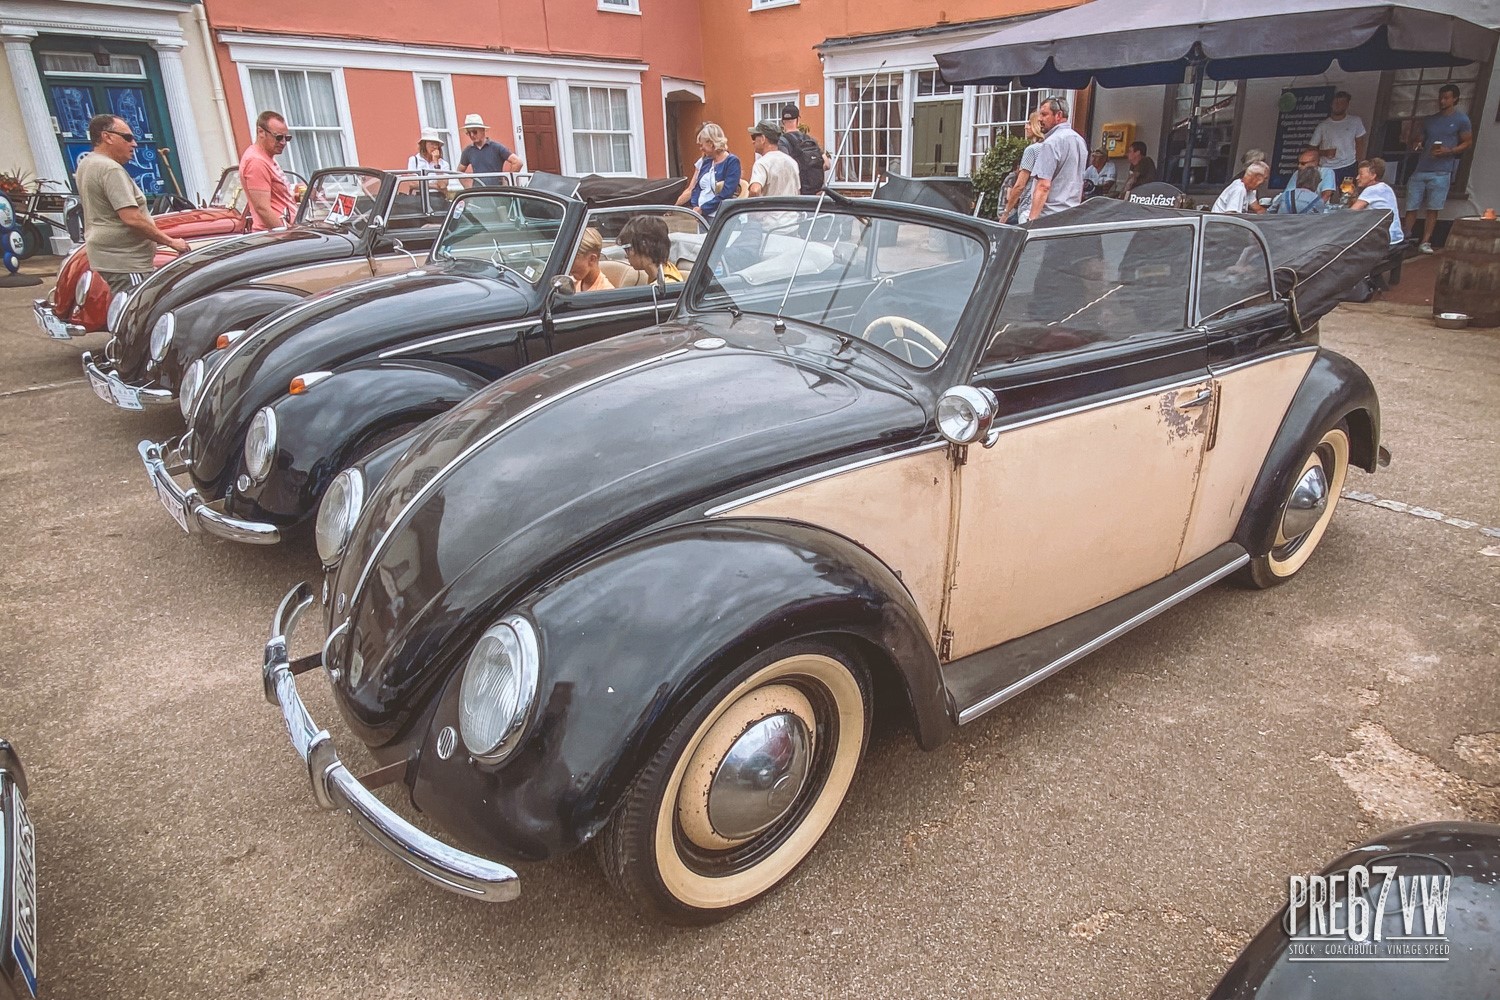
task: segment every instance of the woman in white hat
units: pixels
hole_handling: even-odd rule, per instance
[[[435,129],[426,128],[422,130],[416,153],[409,158],[407,169],[412,171],[427,172],[448,172],[452,169],[444,156],[444,147],[443,140]]]

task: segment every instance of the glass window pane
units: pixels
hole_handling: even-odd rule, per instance
[[[621,172],[631,172],[632,168],[631,159],[631,141],[629,135],[612,135],[611,140],[613,149],[612,164],[612,169]]]
[[[579,87],[569,87],[569,99],[572,122],[575,129],[587,127],[588,117],[588,104],[587,89]]]
[[[596,172],[592,154],[592,147],[588,135],[575,132],[574,139],[574,153],[576,162],[575,167],[580,173],[591,173]]]
[[[332,73],[308,73],[307,77],[312,113],[312,124],[321,127],[339,127],[339,118]]]
[[[1202,317],[1208,318],[1236,304],[1265,296],[1270,292],[1267,260],[1263,249],[1250,233],[1238,226],[1210,220],[1206,230],[1200,289],[1199,309]]]
[[[428,127],[442,130],[447,128],[448,124],[441,80],[423,79],[422,84],[425,117],[424,124]]]
[[[252,94],[257,113],[261,110],[280,110],[283,103],[278,90],[275,71],[271,70],[251,69],[250,74]]]
[[[294,72],[278,71],[277,76],[281,87],[284,106],[283,112],[285,119],[294,129],[307,127],[315,125],[308,97],[305,76],[302,72]]]
[[[611,109],[611,123],[610,127],[616,130],[629,131],[630,125],[627,96],[625,91],[621,90],[609,90]]]

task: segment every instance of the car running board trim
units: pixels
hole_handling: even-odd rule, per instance
[[[1250,557],[1241,546],[1230,541],[1158,581],[1108,603],[1038,631],[945,666],[945,685],[956,708],[959,724],[967,724],[1057,672],[1217,582],[1249,562]]]

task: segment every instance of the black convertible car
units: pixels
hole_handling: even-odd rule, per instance
[[[278,607],[263,658],[265,695],[280,709],[320,804],[352,815],[363,832],[442,888],[484,899],[514,899],[520,887],[513,863],[551,858],[593,841],[608,879],[647,914],[682,924],[718,920],[769,892],[808,855],[829,827],[856,775],[876,704],[889,703],[929,748],[1127,630],[1226,577],[1264,588],[1294,577],[1324,538],[1351,465],[1373,473],[1384,459],[1376,391],[1358,366],[1318,345],[1315,321],[1387,248],[1383,211],[1254,221],[1093,201],[1024,230],[932,208],[827,196],[729,202],[715,221],[671,321],[544,360],[503,378],[427,424],[378,478],[359,466],[341,472],[319,512],[316,535],[328,569],[321,586],[298,586]],[[368,745],[380,768],[356,778],[299,697],[297,675],[314,669],[331,685],[346,733]],[[292,659],[288,648],[297,618],[317,600],[328,622],[322,651]],[[463,849],[428,837],[372,792],[392,784]]]

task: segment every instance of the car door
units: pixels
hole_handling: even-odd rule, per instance
[[[945,660],[959,659],[1072,617],[1162,578],[1178,566],[1214,400],[1203,332],[1191,324],[1190,303],[1198,219],[1030,233],[973,382],[994,392],[999,410],[986,446],[968,445],[956,474],[956,522],[943,629]]]

